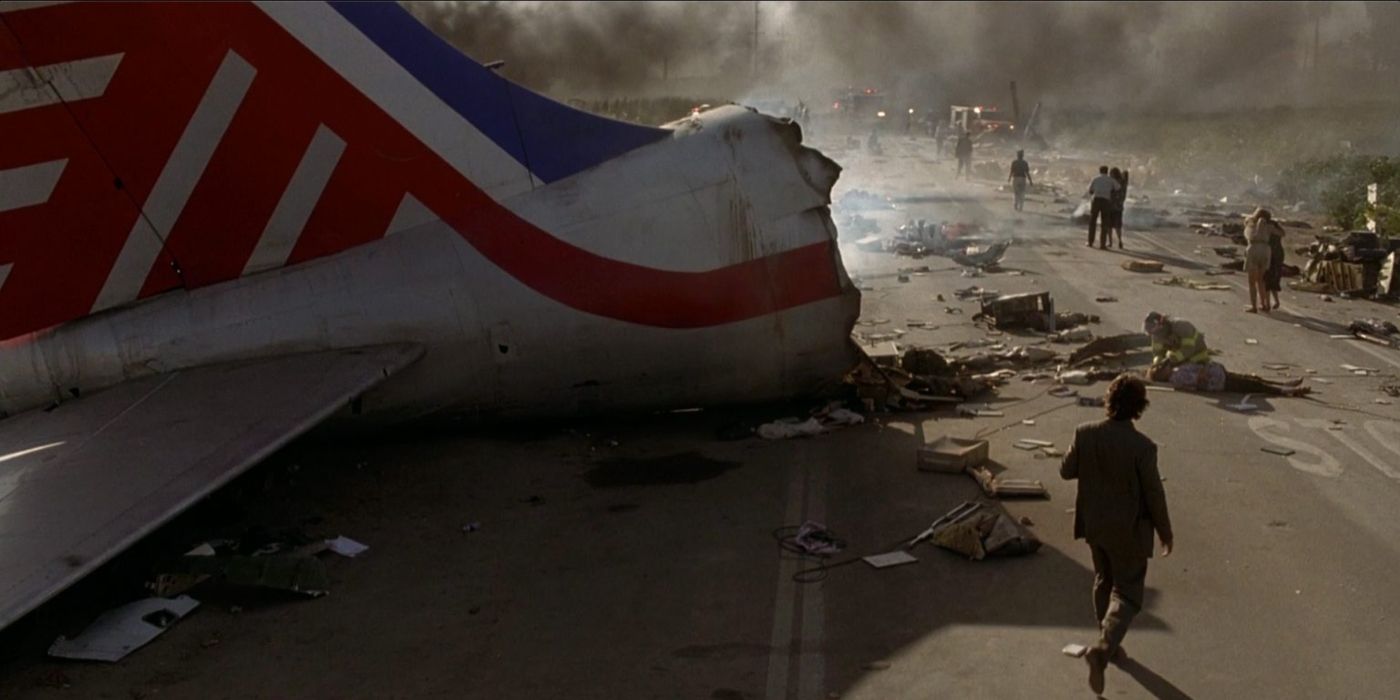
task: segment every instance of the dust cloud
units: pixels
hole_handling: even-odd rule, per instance
[[[776,96],[822,100],[841,84],[871,85],[915,103],[1006,101],[1008,81],[1017,80],[1025,102],[1044,101],[1048,107],[1097,111],[1212,111],[1397,99],[1400,74],[1400,4],[1367,2],[1229,3],[1155,2],[1109,3],[995,2],[978,3],[780,2],[412,2],[405,6],[440,34],[479,61],[507,60],[505,74],[518,82],[561,97],[681,94]]]

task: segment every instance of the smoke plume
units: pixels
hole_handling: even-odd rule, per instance
[[[796,2],[407,2],[410,11],[478,61],[506,59],[505,74],[518,82],[560,97],[680,94],[771,96],[825,100],[834,88],[847,84],[876,87],[915,104],[1006,101],[1008,81],[1017,80],[1024,106],[1037,100],[1062,109],[1198,111],[1391,99],[1400,83],[1400,5],[1392,3],[1150,2],[1102,3],[1008,2],[964,3]]]

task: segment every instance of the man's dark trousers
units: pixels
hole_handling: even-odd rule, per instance
[[[1115,651],[1120,646],[1134,618],[1142,609],[1148,560],[1141,553],[1129,550],[1113,551],[1094,545],[1090,545],[1095,574],[1093,597],[1095,612],[1100,625],[1101,641],[1106,650]]]
[[[1112,205],[1111,199],[1094,197],[1091,203],[1090,217],[1088,233],[1088,242],[1090,246],[1094,245],[1098,232],[1098,224],[1102,219],[1103,231],[1103,244],[1106,245],[1110,234],[1109,228]]]

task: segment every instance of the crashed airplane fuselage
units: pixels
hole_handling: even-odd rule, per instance
[[[723,107],[656,129],[581,113],[512,84],[453,50],[393,3],[128,4],[0,2],[0,250],[0,411],[0,503],[0,627],[285,442],[332,415],[399,419],[447,413],[505,417],[754,401],[816,393],[852,365],[849,337],[860,299],[843,270],[827,205],[839,167],[801,142],[798,126],[737,107]],[[35,520],[68,507],[84,513],[41,538],[8,535],[44,530]],[[99,483],[115,472],[125,479],[115,491]]]

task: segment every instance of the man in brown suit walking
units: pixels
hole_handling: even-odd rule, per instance
[[[1105,668],[1109,660],[1123,659],[1121,643],[1133,618],[1142,608],[1147,561],[1152,555],[1154,530],[1162,543],[1162,556],[1170,555],[1173,545],[1173,535],[1157,462],[1157,447],[1153,441],[1138,431],[1133,423],[1147,407],[1146,387],[1140,378],[1122,374],[1110,384],[1106,398],[1107,420],[1080,425],[1060,468],[1062,478],[1079,480],[1073,533],[1090,545],[1095,574],[1093,601],[1100,628],[1100,640],[1085,656],[1090,668],[1089,683],[1093,692],[1103,693]]]

